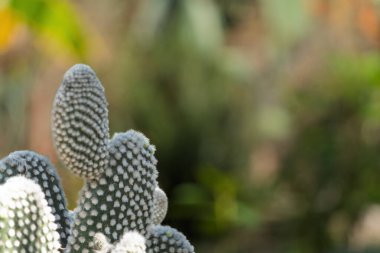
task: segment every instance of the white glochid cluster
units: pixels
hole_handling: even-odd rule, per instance
[[[76,64],[65,73],[63,81],[58,91],[54,101],[52,122],[53,128],[53,138],[60,158],[66,167],[76,174],[87,179],[94,179],[99,177],[107,165],[108,157],[107,144],[109,136],[107,102],[104,93],[104,89],[93,70],[89,66],[81,64]]]
[[[94,245],[93,247],[94,253],[146,253],[145,239],[140,233],[134,231],[130,232],[126,232],[121,239],[113,245],[109,243],[105,235],[101,233],[96,233],[94,236]]]
[[[128,232],[123,235],[123,236],[120,241],[115,246],[112,250],[111,253],[146,253],[146,250],[145,239],[143,236],[136,232]]]
[[[59,253],[60,246],[59,239],[59,235],[56,231],[57,226],[54,221],[54,217],[41,189],[38,185],[31,180],[21,176],[15,176],[10,179],[4,184],[0,186],[0,252],[7,253],[21,253],[40,252]]]
[[[93,241],[93,245],[92,249],[96,252],[95,253],[109,253],[112,247],[105,235],[103,233],[97,232],[99,233],[95,233]]]

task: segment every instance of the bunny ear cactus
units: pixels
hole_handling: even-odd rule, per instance
[[[41,252],[58,253],[60,248],[59,235],[56,231],[57,226],[54,221],[54,217],[41,189],[35,182],[22,176],[16,176],[7,180],[6,183],[0,186],[0,252],[19,253],[26,252]]]
[[[193,253],[194,249],[183,234],[172,228],[160,225],[166,215],[168,204],[166,195],[158,186],[157,180],[158,174],[156,167],[155,148],[142,133],[132,130],[116,134],[109,141],[108,112],[104,89],[93,70],[88,66],[78,63],[66,72],[55,99],[52,112],[53,140],[60,159],[65,166],[75,174],[85,179],[85,185],[81,191],[78,206],[74,211],[67,211],[65,198],[58,178],[54,168],[47,159],[35,153],[28,151],[14,152],[0,162],[0,184],[10,177],[17,175],[23,175],[38,184],[45,194],[46,200],[53,213],[63,249],[66,253],[166,253]],[[52,249],[44,251],[24,251],[27,252],[56,252]],[[8,245],[17,243],[7,241]],[[4,242],[2,237],[0,245]]]
[[[0,184],[2,184],[11,177],[18,175],[22,175],[38,184],[44,193],[48,204],[51,209],[53,214],[55,217],[55,222],[57,225],[57,230],[60,235],[61,245],[66,245],[68,237],[70,233],[70,220],[66,205],[66,199],[58,176],[55,169],[48,159],[36,153],[29,151],[19,151],[12,153],[0,161]]]

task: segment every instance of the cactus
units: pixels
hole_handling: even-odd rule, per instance
[[[55,217],[55,222],[57,225],[57,230],[60,235],[61,244],[66,245],[70,230],[69,222],[70,218],[67,209],[65,196],[58,176],[54,167],[47,158],[30,151],[18,151],[12,153],[0,161],[0,184],[2,184],[11,177],[18,175],[22,175],[29,179],[30,179],[39,184],[43,191],[48,204],[52,210],[52,212]]]
[[[155,148],[142,133],[132,130],[122,133],[117,133],[109,141],[108,112],[104,89],[93,70],[86,65],[78,64],[67,71],[54,101],[52,116],[53,139],[59,158],[65,166],[75,174],[85,179],[85,185],[81,191],[77,208],[73,211],[67,211],[64,195],[54,168],[47,159],[33,152],[25,151],[13,153],[0,162],[0,183],[10,176],[21,174],[39,184],[45,193],[47,201],[53,212],[64,251],[68,253],[84,253],[88,252],[99,253],[156,253],[160,252],[181,253],[193,253],[194,249],[183,234],[172,228],[160,225],[166,215],[168,204],[166,195],[158,186],[157,180],[158,174],[156,167]]]
[[[49,206],[48,206],[41,188],[33,181],[22,176],[14,176],[7,180],[4,184],[0,186],[0,252],[45,252],[58,253],[60,248],[59,235],[56,229],[57,226],[54,221],[54,217]]]

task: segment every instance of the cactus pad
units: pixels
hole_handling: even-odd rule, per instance
[[[53,138],[60,158],[66,167],[79,176],[89,179],[97,178],[103,172],[107,165],[108,157],[107,144],[109,136],[107,102],[104,93],[104,89],[93,70],[89,66],[81,64],[76,64],[65,73],[63,81],[57,93],[54,103],[52,119],[53,127]]]
[[[194,248],[183,234],[175,229],[168,226],[157,225],[152,227],[151,227],[149,236],[148,236],[146,244],[147,244],[147,253],[161,253],[165,252],[176,253],[194,253]]]
[[[109,166],[97,181],[88,181],[81,193],[72,231],[72,236],[67,247],[73,252],[84,252],[83,250],[93,247],[91,240],[96,232],[101,232],[113,243],[119,240],[124,233],[128,231],[136,231],[145,236],[147,227],[151,224],[151,220],[153,209],[153,192],[157,185],[156,157],[154,157],[155,147],[149,144],[149,140],[142,134],[135,131],[131,130],[127,132],[115,134],[109,145],[109,151],[110,157]]]
[[[58,253],[60,248],[59,239],[59,235],[56,231],[57,226],[54,221],[54,217],[51,212],[51,208],[48,206],[40,187],[31,180],[21,176],[11,177],[5,184],[0,186],[0,252],[24,253],[31,252],[41,252]]]

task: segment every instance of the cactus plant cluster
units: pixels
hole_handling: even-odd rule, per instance
[[[155,148],[142,133],[132,130],[122,133],[117,133],[109,140],[108,114],[107,103],[103,88],[94,71],[88,65],[78,64],[67,71],[54,101],[52,116],[53,139],[59,157],[65,167],[85,180],[85,184],[80,194],[77,208],[72,211],[68,210],[63,190],[55,169],[48,159],[31,151],[19,151],[12,153],[0,161],[0,252],[17,252],[116,253],[193,253],[194,249],[183,234],[168,226],[161,225],[167,211],[168,203],[166,195],[159,187],[157,181],[158,173],[156,167]]]

